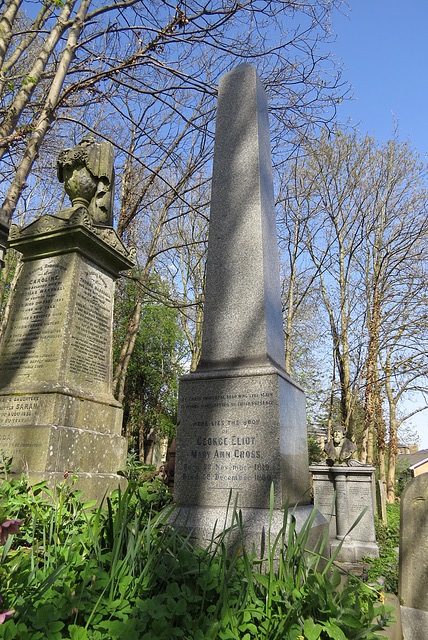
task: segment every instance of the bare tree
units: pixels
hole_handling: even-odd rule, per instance
[[[313,262],[331,334],[333,355],[332,372],[333,385],[330,400],[330,418],[334,410],[335,372],[338,372],[342,421],[350,436],[354,435],[353,414],[364,393],[364,427],[361,434],[361,460],[374,464],[376,454],[381,479],[386,483],[386,458],[388,454],[393,475],[397,423],[395,403],[410,391],[424,389],[426,372],[422,359],[425,347],[418,351],[411,347],[414,335],[418,335],[417,344],[424,345],[422,334],[415,332],[416,327],[424,327],[421,314],[427,286],[423,277],[425,258],[423,252],[428,230],[427,209],[426,169],[409,145],[393,139],[382,146],[371,138],[338,132],[334,137],[323,136],[318,143],[304,145],[305,158],[286,181],[287,202],[285,243],[288,253],[288,265],[286,334],[291,332],[296,320],[292,312],[298,272],[306,268],[308,254]],[[387,431],[386,400],[389,408],[389,453]],[[301,305],[311,291],[303,289]],[[395,385],[391,385],[391,375],[396,377]],[[398,377],[403,383],[397,387]],[[418,305],[410,304],[417,299]]]
[[[400,334],[407,323],[398,311],[407,306],[408,295],[416,295],[415,267],[421,263],[421,246],[425,241],[428,229],[426,220],[427,192],[423,185],[426,178],[426,170],[408,144],[399,144],[395,138],[384,145],[372,145],[371,159],[366,172],[366,188],[372,194],[366,209],[366,242],[364,271],[368,342],[366,364],[365,407],[365,426],[362,445],[362,460],[373,463],[375,444],[377,448],[377,459],[381,480],[386,484],[386,428],[384,416],[384,385],[380,368],[380,356],[386,336],[384,329],[385,325],[391,326],[390,318],[394,317],[393,325]],[[390,437],[391,455],[394,455],[394,428]],[[417,311],[414,307],[409,319],[411,321]],[[390,412],[394,406],[389,402]]]
[[[9,171],[5,170],[8,189],[2,205],[3,220],[10,221],[35,159],[41,151],[48,130],[67,120],[80,122],[90,127],[91,115],[98,110],[101,102],[106,106],[104,121],[117,122],[117,116],[128,117],[123,108],[123,93],[132,109],[143,103],[139,126],[143,132],[148,123],[146,139],[156,143],[150,121],[156,114],[173,113],[184,122],[189,118],[188,104],[198,104],[197,94],[202,95],[211,106],[219,74],[240,60],[255,61],[264,73],[271,95],[272,111],[281,125],[295,128],[320,119],[325,106],[329,106],[327,119],[332,116],[339,94],[340,74],[337,69],[331,76],[327,70],[323,83],[318,76],[325,68],[326,53],[320,45],[329,38],[328,21],[331,10],[338,2],[316,0],[300,5],[283,0],[255,2],[250,0],[225,4],[217,1],[154,5],[133,0],[98,4],[89,0],[66,0],[62,3],[45,3],[23,33],[20,29],[20,18],[26,9],[21,0],[8,0],[1,16],[2,26],[0,42],[0,78],[3,83],[0,110],[3,119],[0,129],[0,153]],[[30,50],[32,62],[23,73],[19,63]],[[151,160],[146,166],[152,171],[158,165]],[[106,133],[117,143],[113,130]],[[166,132],[160,127],[157,132],[163,138]]]
[[[365,197],[359,189],[359,180],[364,162],[364,153],[358,150],[355,135],[345,136],[340,131],[330,140],[325,136],[310,148],[309,166],[316,182],[312,198],[312,208],[318,213],[307,219],[306,232],[307,249],[316,268],[318,281],[324,305],[328,316],[332,342],[333,364],[339,375],[341,413],[343,426],[347,429],[349,438],[353,438],[354,430],[353,410],[358,397],[362,370],[362,318],[361,314],[358,275],[356,270],[357,256],[363,244],[364,212]]]

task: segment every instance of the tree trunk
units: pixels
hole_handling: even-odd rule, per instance
[[[388,456],[388,467],[387,488],[386,495],[388,503],[394,503],[396,495],[395,492],[395,479],[396,461],[398,453],[398,437],[397,439],[398,424],[396,416],[396,401],[393,395],[391,384],[391,370],[389,366],[389,360],[388,358],[385,368],[385,385],[389,408],[389,433]]]
[[[33,65],[28,71],[28,76],[32,78],[32,81],[23,83],[21,88],[16,95],[8,110],[0,129],[0,139],[10,136],[14,130],[19,120],[22,113],[30,101],[37,84],[41,79],[47,64],[55,48],[67,27],[67,23],[76,0],[67,0],[64,4],[60,15],[56,23],[43,46]],[[3,150],[0,149],[0,159],[7,149],[3,147]],[[82,26],[81,24],[76,37],[76,42]],[[89,3],[90,0],[83,0],[82,4]],[[85,18],[86,10],[81,16],[81,19]],[[65,74],[68,70],[69,62],[65,69]],[[67,46],[64,53],[66,55]],[[64,77],[61,82],[61,87],[63,81]],[[74,43],[73,50],[76,43]]]
[[[12,34],[12,25],[22,3],[22,0],[9,0],[7,7],[0,19],[0,67],[2,66],[4,61],[9,44]]]

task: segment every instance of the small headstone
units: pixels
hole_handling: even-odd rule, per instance
[[[385,487],[383,481],[379,480],[376,483],[376,495],[377,513],[379,520],[383,523],[387,523],[386,498]]]
[[[428,474],[422,474],[412,480],[406,487],[401,497],[400,510],[400,535],[399,558],[399,596],[406,607],[428,611]]]
[[[126,441],[121,435],[122,409],[112,394],[112,335],[114,284],[121,270],[129,269],[133,264],[127,251],[111,227],[95,225],[88,210],[89,198],[80,197],[64,215],[45,215],[23,229],[12,225],[9,245],[22,253],[24,264],[18,283],[5,336],[0,349],[0,448],[13,458],[12,472],[28,471],[31,482],[46,479],[52,487],[63,479],[65,472],[77,472],[78,486],[84,490],[86,497],[102,497],[106,491],[116,488],[120,479],[115,472],[124,466],[126,457]]]
[[[341,544],[337,557],[337,562],[354,563],[361,561],[364,556],[379,557],[379,549],[376,541],[374,515],[375,508],[374,479],[375,468],[367,465],[351,466],[339,466],[313,465],[310,469],[312,473],[315,504],[329,522],[330,547],[333,554]],[[357,525],[353,526],[364,509],[365,513]]]
[[[236,497],[245,522],[254,528],[259,545],[263,527],[268,526],[270,489],[273,483],[275,516],[282,522],[282,510],[288,498],[290,505],[310,503],[305,400],[303,390],[285,373],[285,356],[267,101],[263,87],[254,67],[243,63],[220,79],[216,126],[202,347],[200,364],[195,371],[180,380],[174,498],[181,507],[190,528],[204,530],[209,540],[216,520],[224,526],[224,514],[230,499],[232,506]]]

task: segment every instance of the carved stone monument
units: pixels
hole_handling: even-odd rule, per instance
[[[355,444],[352,441],[345,437],[345,429],[341,426],[336,426],[333,431],[332,437],[326,444],[324,451],[326,457],[326,461],[329,466],[339,466],[344,464],[348,464],[351,460],[355,459],[357,448]]]
[[[400,511],[399,577],[399,595],[405,607],[422,610],[428,613],[428,474],[425,473],[413,479],[406,487],[401,498]],[[422,638],[426,633],[426,627],[420,629]],[[425,615],[425,625],[428,620]]]
[[[224,514],[230,498],[237,501],[243,515],[244,527],[253,531],[251,537],[260,553],[263,549],[262,537],[267,528],[270,488],[274,487],[274,527],[280,527],[283,517],[282,509],[289,499],[290,505],[301,504],[299,517],[305,518],[313,509],[310,505],[305,400],[303,391],[285,372],[283,328],[267,101],[263,87],[254,67],[243,63],[220,79],[216,127],[202,348],[201,359],[196,371],[180,380],[174,498],[180,506],[180,521],[200,539],[210,538],[216,520],[224,526]],[[326,525],[320,513],[314,529]]]
[[[62,172],[67,164],[68,186],[73,176],[72,207],[54,215],[45,215],[24,228],[11,225],[9,245],[22,253],[24,265],[19,279],[4,340],[0,349],[0,449],[13,456],[13,472],[27,471],[32,482],[46,478],[52,486],[61,480],[66,472],[76,472],[79,487],[83,489],[86,497],[100,497],[117,486],[120,478],[115,473],[125,464],[126,444],[121,434],[122,410],[112,393],[112,331],[114,284],[121,270],[127,270],[133,266],[133,261],[113,229],[107,226],[111,220],[111,202],[97,196],[101,193],[99,182],[103,182],[104,193],[112,193],[113,170],[111,149],[104,149],[103,163],[94,139],[91,143],[97,157],[89,162],[94,174],[83,171],[81,153],[78,162],[64,161]]]
[[[356,466],[350,466],[345,462],[339,465],[332,466],[319,464],[311,467],[315,503],[321,512],[329,521],[329,537],[331,553],[335,552],[342,541],[342,545],[337,556],[337,562],[354,563],[361,561],[362,556],[379,557],[379,549],[376,541],[374,515],[376,506],[375,495],[375,468],[368,465],[363,465],[351,460]],[[365,509],[365,514],[354,528],[352,528],[360,515]]]

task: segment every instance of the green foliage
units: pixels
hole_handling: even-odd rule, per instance
[[[319,442],[316,438],[308,437],[308,456],[310,465],[316,462],[321,462],[324,458],[323,452]]]
[[[395,493],[397,497],[401,497],[404,490],[407,485],[412,479],[412,474],[409,467],[410,463],[406,456],[399,456],[396,467],[395,480]]]
[[[170,506],[165,508],[163,499],[155,498],[153,479],[138,484],[132,480],[124,492],[119,490],[106,500],[106,506],[86,508],[64,484],[54,504],[37,507],[42,523],[29,529],[43,532],[34,538],[30,546],[17,545],[16,538],[1,558],[0,571],[4,606],[16,610],[13,618],[0,625],[0,638],[7,640],[153,640],[169,638],[204,640],[297,640],[300,636],[312,640],[370,640],[388,619],[389,612],[381,606],[376,609],[372,590],[355,581],[343,590],[337,589],[341,578],[330,561],[321,572],[320,554],[305,552],[313,515],[297,534],[294,513],[290,514],[278,536],[272,540],[269,526],[266,557],[262,562],[249,554],[242,543],[243,529],[241,514],[234,509],[231,527],[214,536],[206,549],[195,548],[172,526],[174,515]],[[9,486],[16,487],[16,505],[25,494],[17,481]],[[232,544],[237,535],[241,542]]]
[[[185,338],[179,323],[178,311],[147,295],[143,295],[140,320],[133,350],[128,366],[124,390],[124,428],[131,448],[142,451],[141,439],[146,437],[151,430],[160,435],[171,438],[175,435],[178,391],[178,380],[183,371],[180,364],[185,353]],[[121,348],[128,326],[128,321],[133,309],[138,292],[136,282],[128,280],[117,287],[115,311],[114,354],[115,362],[119,357]],[[168,293],[158,277],[148,284],[167,297]]]
[[[376,519],[376,538],[379,546],[380,558],[364,558],[369,563],[368,578],[370,582],[376,583],[381,576],[384,580],[384,587],[386,591],[398,595],[398,582],[399,558],[397,550],[399,543],[400,507],[398,502],[393,504],[387,504],[387,523],[385,524]]]

